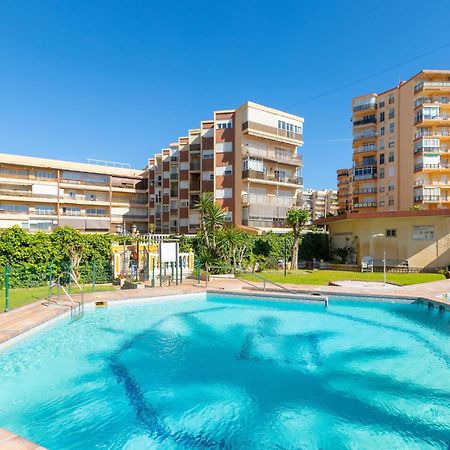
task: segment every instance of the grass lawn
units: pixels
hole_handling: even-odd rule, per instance
[[[48,297],[48,286],[43,286],[39,287],[31,288],[9,289],[9,309],[11,309],[31,303],[38,300],[43,299]],[[108,291],[115,289],[111,284],[102,284],[100,285],[96,285],[95,292]],[[3,312],[5,307],[5,291],[3,288],[0,292],[0,312]],[[92,291],[91,285],[86,285],[83,290],[87,293]],[[74,286],[72,286],[72,293],[79,293],[80,291]],[[54,295],[56,295],[56,287],[53,290]],[[64,296],[63,291],[60,296]]]
[[[313,271],[307,270],[299,270],[298,272],[288,271],[285,277],[283,271],[265,271],[260,274],[271,281],[279,283],[305,284],[316,285],[327,285],[332,281],[348,280],[357,281],[374,281],[383,282],[383,273],[368,273],[326,270],[317,270]],[[403,273],[387,273],[387,281],[393,283],[401,285],[409,285],[441,280],[445,279],[444,275],[433,273],[401,274]],[[249,281],[262,281],[251,274],[243,274],[241,277]]]

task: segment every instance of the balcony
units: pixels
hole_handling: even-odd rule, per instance
[[[448,88],[450,91],[450,81],[445,82],[427,81],[423,81],[425,82],[420,82],[415,85],[414,89],[414,93],[420,92],[421,91],[425,89],[436,89],[438,90],[443,89],[447,90]]]
[[[251,135],[255,135],[260,137],[264,137],[278,141],[286,141],[292,143],[293,140],[295,143],[299,144],[303,142],[302,134],[275,127],[270,126],[256,122],[251,121],[247,121],[242,124],[242,131],[246,132]]]
[[[201,163],[199,162],[191,162],[190,165],[190,170],[195,171],[199,171],[201,167]]]
[[[447,122],[450,121],[450,115],[439,115],[425,116],[422,114],[418,114],[415,118],[414,123],[415,125],[426,122],[429,124],[442,122],[443,121]]]
[[[196,183],[190,183],[189,187],[190,191],[200,191],[200,182]]]
[[[438,195],[420,195],[418,196],[414,196],[414,202],[439,202],[440,200],[440,196]]]
[[[353,112],[356,112],[366,110],[376,109],[377,107],[377,105],[375,101],[371,102],[369,102],[355,106],[353,108]]]
[[[170,180],[175,181],[179,180],[178,179],[178,173],[171,173],[170,176]]]
[[[252,156],[273,161],[278,162],[290,165],[303,166],[303,159],[302,155],[298,155],[294,153],[289,152],[285,152],[277,150],[267,149],[263,149],[247,145],[242,146],[242,152],[243,156]]]
[[[425,164],[421,163],[419,164],[415,164],[414,169],[415,172],[419,172],[420,171],[429,169],[433,170],[446,169],[450,168],[450,165],[445,163],[433,164]]]
[[[246,206],[255,204],[263,206],[280,206],[289,208],[295,206],[295,199],[292,197],[285,197],[273,195],[242,194],[242,205]]]
[[[354,134],[353,137],[353,142],[355,142],[361,140],[367,140],[376,138],[378,135],[376,131],[375,130],[371,130],[370,132]]]
[[[178,190],[171,190],[170,193],[170,197],[178,197],[179,193],[178,195]]]
[[[367,125],[368,124],[376,123],[377,121],[375,116],[371,117],[367,117],[356,121],[353,121],[353,126]]]
[[[242,178],[245,179],[249,178],[254,179],[261,180],[265,180],[278,183],[283,183],[299,185],[303,185],[303,177],[289,177],[283,176],[279,174],[267,173],[249,169],[242,171]]]
[[[376,145],[372,144],[369,145],[356,147],[354,149],[355,154],[356,153],[373,152],[378,150],[378,148]]]
[[[355,209],[356,208],[370,208],[377,207],[377,203],[375,202],[362,202],[360,203],[356,203],[353,205]]]
[[[353,195],[361,195],[373,193],[377,193],[377,188],[362,188],[355,190],[353,193]]]

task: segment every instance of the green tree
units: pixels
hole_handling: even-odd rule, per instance
[[[213,252],[215,251],[216,243],[216,237],[215,232],[223,228],[225,219],[225,212],[220,206],[215,203],[213,195],[209,191],[201,194],[195,207],[200,213],[200,232],[205,242],[206,247]]]
[[[291,264],[293,269],[297,269],[298,265],[298,260],[299,246],[302,232],[306,224],[310,218],[310,210],[304,209],[290,208],[287,212],[287,223],[292,227],[293,237],[293,243],[291,253]]]

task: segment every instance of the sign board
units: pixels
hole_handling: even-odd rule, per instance
[[[163,242],[159,244],[160,246],[161,262],[165,263],[166,262],[174,262],[176,261],[177,251],[177,247],[178,243],[176,242]]]

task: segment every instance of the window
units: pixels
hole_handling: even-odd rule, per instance
[[[379,190],[381,192],[379,193],[384,193],[385,191],[385,187],[383,186],[381,186]]]
[[[385,142],[386,141],[382,140],[380,142],[380,150],[383,150],[385,147]]]
[[[390,151],[392,152],[389,152],[389,162],[394,162],[395,156],[394,157],[394,152]]]
[[[384,164],[385,162],[385,154],[383,153],[384,154],[380,154],[379,160],[379,164]]]
[[[389,119],[393,119],[395,116],[394,110],[395,109],[391,108],[389,110]]]
[[[391,183],[388,187],[389,192],[390,191],[393,191],[394,189],[394,185],[392,184]]]
[[[386,236],[388,238],[393,238],[397,237],[396,233],[396,229],[386,229],[385,237]]]
[[[216,143],[215,146],[216,153],[223,153],[232,152],[233,148],[232,146],[232,142],[224,142],[222,143]]]
[[[415,240],[433,240],[434,238],[434,226],[413,226],[412,229],[412,239]]]
[[[228,120],[219,120],[216,122],[217,128],[218,129],[231,129],[233,126],[232,118]]]
[[[0,204],[0,212],[7,213],[28,213],[28,206],[23,205],[7,204]]]
[[[394,132],[395,128],[395,124],[394,122],[390,122],[389,127],[389,132],[392,133]]]
[[[216,189],[215,195],[216,193],[216,198],[219,199],[232,198],[232,188],[225,188],[221,189]]]
[[[86,210],[86,214],[92,216],[102,216],[106,215],[106,210],[104,209],[93,208],[89,208],[87,209]]]
[[[384,168],[380,168],[379,175],[380,179],[384,179],[385,175],[385,173]]]
[[[79,208],[67,207],[63,207],[63,215],[76,216],[80,216],[81,214],[81,209]]]
[[[81,172],[67,171],[62,171],[62,178],[68,180],[73,180],[81,182],[105,183],[109,183],[109,176],[105,175],[94,174]]]
[[[42,171],[38,170],[40,171],[35,171],[34,176],[38,178],[56,178],[56,174],[53,172],[46,171]]]
[[[395,146],[395,142],[394,140],[390,140],[389,143],[389,148],[391,148]]]
[[[384,122],[385,118],[385,112],[381,112],[379,116],[379,120],[380,122]]]
[[[55,210],[54,206],[42,205],[36,205],[34,208],[35,214],[40,215],[48,215],[55,214]]]
[[[382,200],[379,202],[379,206],[381,207],[385,206],[385,202],[386,201]]]
[[[300,134],[302,133],[302,127],[300,126],[295,125],[291,123],[288,123],[284,121],[278,120],[278,128],[286,131],[295,133]]]
[[[380,108],[384,108],[385,106],[385,102],[383,99],[381,102],[380,100],[379,107]]]
[[[380,130],[380,135],[383,136],[385,135],[385,127],[381,127]]]
[[[394,94],[389,94],[389,98],[388,103],[390,104],[394,103],[395,99]]]
[[[394,200],[393,199],[389,199],[388,204],[389,206],[393,206],[394,204]]]

